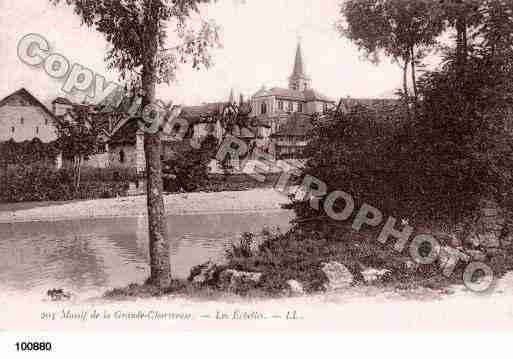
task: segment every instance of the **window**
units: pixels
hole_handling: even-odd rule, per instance
[[[39,126],[36,126],[36,132],[35,130],[37,136],[38,133],[39,135]]]
[[[261,107],[261,114],[266,114],[267,112],[267,104],[264,102],[262,102]]]
[[[124,163],[125,161],[125,154],[123,150],[120,150],[119,155],[119,161],[120,163]]]
[[[288,106],[287,110],[290,112],[294,111],[293,110],[293,102],[288,102]]]
[[[15,128],[13,125],[11,128],[11,132],[14,133],[15,132]]]
[[[328,105],[329,104],[325,103],[323,105],[323,112],[325,112],[326,113],[328,109]]]
[[[278,108],[279,110],[283,110],[284,108],[284,106],[283,101],[279,100],[281,101],[278,101]]]
[[[20,124],[23,125],[24,123],[24,119],[22,116],[20,119]]]
[[[298,103],[298,112],[302,113],[303,111],[303,105],[302,103]]]
[[[48,120],[49,119],[45,118],[45,125],[48,125]]]

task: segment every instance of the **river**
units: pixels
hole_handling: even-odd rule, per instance
[[[30,293],[43,295],[49,288],[61,288],[77,293],[93,292],[97,293],[113,287],[124,286],[133,282],[141,282],[149,276],[147,221],[145,216],[130,218],[88,219],[48,222],[33,222],[0,224],[0,289],[5,293],[13,292],[17,294]],[[221,259],[228,245],[239,238],[242,232],[259,232],[264,228],[287,230],[292,216],[291,212],[283,210],[263,212],[177,215],[167,216],[168,231],[171,242],[171,263],[173,275],[179,278],[187,277],[192,266],[210,260]]]

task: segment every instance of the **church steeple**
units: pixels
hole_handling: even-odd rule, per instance
[[[305,72],[302,51],[301,47],[301,43],[302,42],[298,41],[295,58],[293,72],[289,79],[289,88],[293,90],[307,90],[310,86],[310,80]]]
[[[292,76],[305,76],[304,71],[303,63],[303,59],[301,47],[301,43],[299,42],[298,42],[296,51],[294,67],[293,71]]]
[[[234,90],[232,87],[231,89],[228,102],[231,104],[235,104]]]

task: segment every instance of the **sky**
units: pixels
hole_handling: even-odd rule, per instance
[[[220,26],[222,47],[213,52],[214,65],[210,69],[194,70],[187,63],[179,69],[176,83],[158,85],[157,97],[167,102],[172,101],[177,104],[192,105],[204,102],[226,100],[232,87],[236,95],[241,93],[247,98],[264,85],[268,87],[287,87],[287,81],[292,71],[297,41],[301,40],[306,71],[312,80],[312,87],[333,99],[344,97],[378,97],[399,87],[401,82],[401,72],[398,66],[385,58],[378,66],[365,60],[354,44],[339,35],[334,25],[340,15],[338,11],[340,0],[220,0],[203,8],[201,15],[202,19],[213,19]],[[17,55],[17,46],[20,39],[28,33],[38,33],[48,40],[52,51],[62,54],[72,63],[80,63],[111,81],[119,82],[119,74],[106,68],[104,57],[109,46],[100,33],[81,25],[80,18],[66,5],[52,6],[48,0],[0,0],[0,99],[24,86],[47,105],[56,97],[65,95],[61,89],[63,81],[50,78],[41,67],[33,68],[21,62]]]

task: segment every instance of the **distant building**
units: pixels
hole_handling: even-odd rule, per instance
[[[314,114],[325,113],[334,106],[335,101],[320,93],[311,87],[311,78],[306,74],[301,46],[298,42],[292,73],[289,79],[288,88],[274,87],[268,89],[264,86],[251,97],[252,116],[256,117],[259,121],[267,123],[270,128],[271,151],[277,159],[286,158],[301,158],[306,142],[307,131],[311,129],[311,121]]]
[[[56,117],[35,97],[27,89],[23,88],[6,97],[0,101],[0,141],[7,141],[11,139],[17,142],[28,141],[38,137],[43,143],[48,143],[56,140],[58,136],[56,124]]]
[[[10,141],[19,142],[30,141],[37,139],[44,143],[51,143],[58,139],[57,119],[47,107],[43,104],[25,88],[22,88],[0,100],[0,142]],[[60,168],[62,165],[62,158],[60,154],[54,160],[55,167]]]

